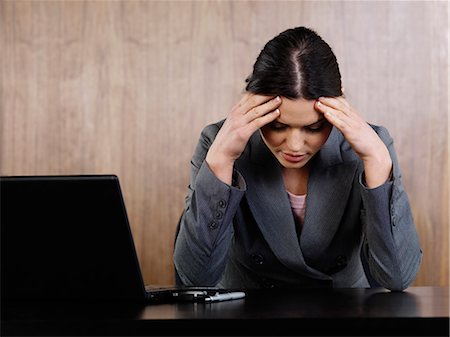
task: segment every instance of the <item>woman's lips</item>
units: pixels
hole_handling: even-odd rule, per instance
[[[297,163],[301,161],[305,158],[306,158],[306,154],[302,154],[298,155],[282,152],[281,151],[282,156],[286,161],[294,163]]]

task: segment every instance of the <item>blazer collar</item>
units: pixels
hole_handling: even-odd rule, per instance
[[[309,266],[307,260],[312,262],[321,255],[328,246],[337,230],[350,192],[351,182],[355,174],[356,168],[355,162],[344,163],[339,151],[340,134],[334,127],[327,141],[319,152],[313,157],[312,168],[308,183],[307,209],[301,239],[297,236],[294,219],[282,177],[281,168],[278,161],[264,143],[258,131],[251,138],[246,151],[236,163],[236,167],[244,177],[247,183],[246,197],[253,215],[265,239],[274,253],[283,264],[292,270],[311,277],[322,279],[330,279],[327,275]]]

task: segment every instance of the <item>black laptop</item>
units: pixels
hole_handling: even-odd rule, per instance
[[[134,243],[118,178],[114,175],[85,175],[83,176],[28,176],[0,177],[1,207],[1,300],[122,300],[155,301],[175,299],[200,300],[227,290],[206,287],[190,288],[167,288],[145,287]]]

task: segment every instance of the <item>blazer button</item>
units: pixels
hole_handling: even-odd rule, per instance
[[[340,255],[338,257],[337,255],[336,261],[336,265],[340,267],[348,265],[347,264],[347,260],[346,256]]]
[[[217,222],[213,221],[209,223],[209,228],[213,230],[217,228],[218,225]]]
[[[227,204],[225,200],[220,200],[218,204],[219,207],[221,208],[225,208]]]
[[[264,279],[263,282],[263,287],[266,288],[272,289],[275,288],[275,285],[268,280],[266,279]]]
[[[215,218],[217,219],[221,219],[223,216],[223,212],[221,211],[216,211],[215,214]]]
[[[264,259],[262,255],[258,254],[252,254],[251,257],[252,258],[254,263],[258,265],[262,265],[264,263]]]

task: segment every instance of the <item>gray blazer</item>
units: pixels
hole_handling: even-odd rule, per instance
[[[391,179],[383,185],[374,189],[365,188],[362,162],[340,132],[334,127],[325,144],[313,159],[308,185],[305,218],[301,235],[297,233],[293,214],[282,178],[280,165],[262,140],[259,131],[252,136],[240,158],[235,163],[232,187],[217,179],[204,160],[208,150],[224,121],[205,126],[191,162],[192,173],[174,250],[174,264],[181,282],[186,285],[237,288],[332,286],[337,287],[367,287],[377,285],[393,290],[404,290],[415,279],[422,257],[422,253],[412,216],[407,195],[404,190],[392,139],[385,128],[372,126],[388,148],[393,162],[393,173]]]

